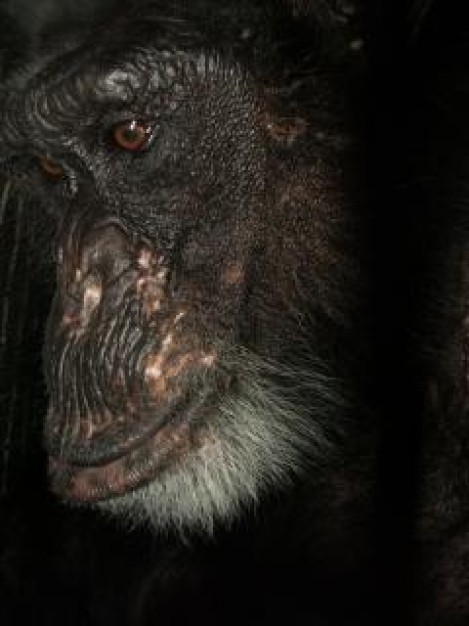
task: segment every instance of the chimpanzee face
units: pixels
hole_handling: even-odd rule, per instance
[[[57,286],[45,337],[44,366],[50,401],[45,430],[52,488],[62,497],[79,502],[97,502],[108,510],[142,512],[157,524],[212,524],[213,519],[231,517],[241,504],[257,499],[263,488],[284,483],[323,442],[335,392],[321,346],[323,329],[341,324],[347,302],[342,242],[346,223],[342,168],[345,157],[340,90],[328,76],[291,77],[277,62],[275,42],[268,39],[286,15],[278,9],[263,12],[244,4],[230,21],[215,2],[210,15],[152,1],[113,19],[65,48],[52,38],[5,88],[0,135],[6,153],[25,174],[56,226],[52,250],[57,266]]]

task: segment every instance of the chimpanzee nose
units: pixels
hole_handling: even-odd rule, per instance
[[[104,291],[127,271],[132,261],[129,243],[125,234],[117,225],[107,224],[92,229],[81,237],[75,232],[65,245],[59,249],[59,258],[58,279],[64,310],[64,323],[79,323],[83,326],[89,321],[93,313],[99,306],[103,298]]]

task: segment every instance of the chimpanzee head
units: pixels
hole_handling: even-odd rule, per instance
[[[130,10],[116,11],[94,28],[46,29],[28,60],[5,83],[1,97],[0,140],[4,162],[42,201],[45,215],[55,223],[50,251],[57,264],[56,289],[45,336],[44,367],[50,402],[44,431],[52,489],[63,498],[146,519],[158,525],[212,525],[214,520],[232,518],[243,504],[255,503],[265,489],[279,488],[320,454],[338,423],[340,371],[334,368],[346,349],[354,266],[347,258],[350,227],[345,170],[353,154],[345,112],[346,48],[328,50],[323,23],[303,22],[278,2],[170,2],[134,2]]]

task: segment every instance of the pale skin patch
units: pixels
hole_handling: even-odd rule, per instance
[[[162,345],[163,352],[167,352],[168,349],[172,342],[173,338],[172,334],[170,333],[168,333],[163,340]]]
[[[156,276],[159,281],[165,281],[167,276],[168,271],[167,268],[163,268],[158,272]]]
[[[93,313],[99,306],[101,302],[103,294],[103,287],[101,279],[94,275],[90,275],[83,279],[83,274],[81,270],[77,268],[74,279],[76,283],[83,283],[82,290],[81,305],[78,305],[73,312],[65,312],[62,319],[62,325],[67,326],[73,325],[82,326],[81,331],[77,328],[77,332],[83,332],[83,327],[88,324]]]
[[[208,353],[198,350],[186,353],[180,356],[169,366],[167,364],[171,357],[171,351],[174,340],[174,336],[173,332],[169,331],[162,340],[160,352],[150,355],[147,359],[146,366],[144,372],[145,381],[151,392],[154,397],[159,397],[167,391],[167,384],[169,380],[177,377],[185,370],[192,365],[201,365],[205,367],[212,367],[216,360],[216,353]],[[186,314],[186,311],[179,311],[175,316],[173,320],[173,329]]]
[[[163,367],[171,344],[173,339],[172,333],[168,333],[162,340],[160,352],[149,357],[145,369],[145,381],[154,396],[160,396],[165,392],[167,387],[166,382],[166,376],[163,376]]]
[[[176,326],[179,322],[181,320],[186,316],[186,312],[185,311],[182,311],[178,312],[174,319],[174,325]]]
[[[208,354],[201,357],[200,363],[206,367],[212,367],[214,364],[216,360],[216,356],[213,352],[213,354]]]
[[[137,263],[142,274],[137,280],[136,287],[137,294],[143,301],[143,308],[147,316],[150,317],[161,310],[161,302],[164,297],[164,288],[169,270],[165,267],[161,267],[165,258],[161,255],[157,258],[156,254],[151,248],[143,247],[139,249],[137,257]]]
[[[160,396],[167,391],[167,382],[177,377],[192,365],[201,365],[207,368],[212,367],[216,360],[216,354],[199,351],[185,353],[177,359],[175,363],[167,368],[167,353],[162,351],[156,355],[152,355],[148,360],[145,370],[145,381],[150,388],[153,396]]]
[[[156,252],[152,249],[144,246],[140,247],[137,253],[137,263],[140,268],[144,270],[150,271],[159,266],[162,266],[164,262],[164,255],[157,256]],[[164,271],[167,272],[166,268]]]
[[[82,316],[85,321],[89,319],[92,313],[99,305],[101,301],[103,291],[101,281],[95,277],[91,277],[85,281],[85,286],[83,298],[83,311]]]
[[[147,247],[143,247],[139,249],[137,256],[137,263],[140,268],[145,270],[149,270],[156,265],[156,256],[153,250]]]
[[[143,301],[143,305],[148,317],[157,312],[161,309],[161,301],[164,296],[164,291],[161,282],[152,277],[142,277],[137,280],[136,290],[139,296]]]

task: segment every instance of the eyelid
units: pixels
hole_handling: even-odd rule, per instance
[[[144,121],[153,126],[156,123],[155,114],[149,110],[145,110],[145,107],[127,108],[123,107],[121,108],[117,108],[110,110],[104,110],[95,120],[94,124],[99,125],[100,128],[105,130],[109,129],[118,124],[126,121],[135,120]]]

